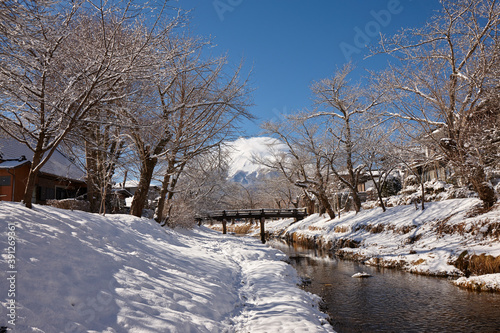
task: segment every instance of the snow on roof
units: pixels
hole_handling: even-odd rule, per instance
[[[73,163],[71,162],[69,158],[57,150],[56,150],[46,164],[39,170],[44,173],[73,180],[83,180],[85,176],[85,173]],[[31,161],[33,157],[33,152],[25,145],[11,138],[0,137],[0,153],[3,160],[12,160],[19,159],[24,155],[27,161]],[[6,167],[5,163],[12,161],[7,161],[2,163],[2,166]]]
[[[128,180],[125,182],[125,186],[123,186],[123,182],[117,183],[113,185],[113,188],[117,189],[120,188],[134,188],[138,187],[139,181],[137,180]]]
[[[28,160],[7,160],[9,161],[4,161],[0,162],[0,169],[9,169],[18,167],[25,164],[29,162]]]

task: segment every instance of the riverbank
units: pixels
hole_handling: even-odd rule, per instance
[[[205,227],[197,227],[192,230],[162,228],[153,220],[125,215],[100,215],[35,205],[33,210],[27,209],[20,204],[3,202],[0,205],[0,245],[2,249],[0,289],[0,328],[9,327],[15,332],[172,332],[306,332],[333,332],[324,315],[318,308],[319,297],[302,290],[296,285],[301,282],[295,270],[285,262],[283,253],[263,245],[257,239],[228,237]]]
[[[320,247],[331,251],[341,258],[358,261],[368,265],[397,268],[413,273],[438,276],[465,277],[457,281],[457,285],[478,290],[491,290],[500,291],[500,208],[496,206],[488,212],[484,212],[479,209],[480,203],[479,199],[454,199],[427,203],[424,210],[416,210],[414,205],[407,205],[391,207],[384,213],[381,208],[363,210],[359,213],[349,212],[333,220],[317,214],[312,215],[301,221],[294,223],[292,219],[266,222],[266,230],[269,236],[310,247]],[[483,282],[481,275],[496,273],[485,277]],[[258,233],[256,227],[249,232]],[[465,276],[473,277],[468,280]]]

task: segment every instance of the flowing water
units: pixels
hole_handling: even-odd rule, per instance
[[[329,314],[334,329],[339,333],[350,332],[500,332],[500,293],[481,293],[462,290],[452,284],[446,279],[416,275],[393,269],[386,269],[367,266],[355,262],[339,260],[323,251],[294,247],[278,241],[270,241],[270,245],[285,252],[301,277],[307,278],[306,290],[320,296],[324,300],[323,310]],[[351,278],[356,272],[366,272],[373,276],[368,278]]]

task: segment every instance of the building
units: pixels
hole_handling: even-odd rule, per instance
[[[45,204],[47,200],[54,199],[58,199],[75,198],[80,195],[86,193],[87,187],[85,181],[85,172],[78,168],[72,160],[56,149],[48,162],[41,169],[35,183],[36,185],[33,194],[33,203]],[[25,145],[11,138],[0,137],[0,201],[21,201],[23,197],[29,173],[33,152]]]
[[[113,186],[112,191],[114,197],[113,200],[113,210],[116,211],[117,210],[122,211],[129,212],[135,194],[138,188],[139,181],[135,180],[126,180],[125,182],[117,183]],[[157,185],[150,185],[147,198],[146,209],[155,210],[159,200],[161,190],[161,186]]]

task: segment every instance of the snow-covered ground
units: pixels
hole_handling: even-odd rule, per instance
[[[500,291],[500,274],[486,274],[484,275],[475,276],[467,277],[461,277],[454,281],[454,284],[461,287],[473,290],[482,291]]]
[[[452,263],[465,251],[470,255],[490,255],[494,257],[500,256],[500,211],[498,207],[487,213],[474,216],[471,211],[481,203],[478,199],[469,198],[467,199],[455,199],[426,203],[425,210],[416,210],[414,205],[407,205],[391,207],[384,213],[381,208],[363,210],[357,214],[350,212],[332,220],[325,216],[313,215],[294,224],[292,219],[266,222],[266,230],[275,236],[309,244],[313,243],[335,251],[339,255],[349,259],[359,260],[369,265],[378,265],[386,267],[396,267],[416,273],[435,275],[464,275]],[[500,279],[500,273],[487,276],[473,278],[489,286]],[[254,233],[259,233],[257,228]]]
[[[42,206],[29,210],[18,204],[1,202],[0,207],[0,245],[2,249],[0,288],[0,326],[14,327],[14,332],[285,332],[329,332],[333,331],[318,307],[319,298],[296,287],[299,280],[294,269],[283,261],[284,254],[261,244],[255,239],[223,235],[203,227],[192,230],[165,230],[151,220],[124,215],[101,216],[77,211],[68,211]]]

